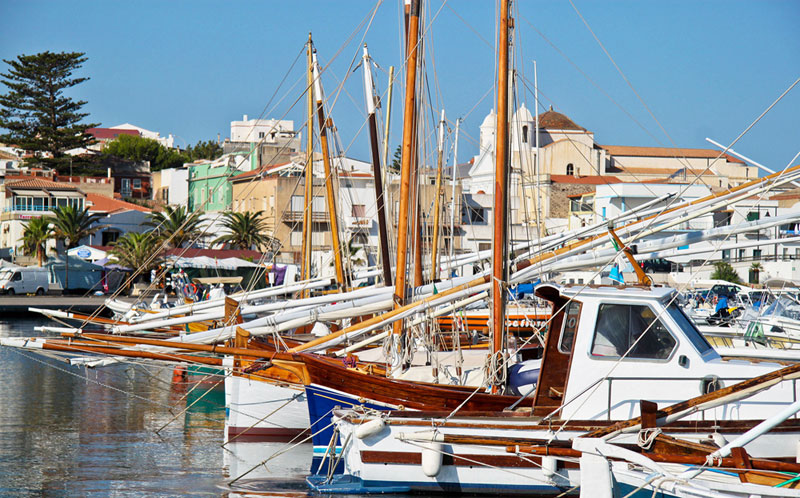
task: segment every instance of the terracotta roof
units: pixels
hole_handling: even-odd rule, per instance
[[[36,189],[77,191],[78,188],[67,183],[56,182],[39,178],[28,178],[28,179],[9,181],[6,182],[6,188],[17,189]]]
[[[585,129],[579,126],[566,116],[560,113],[553,111],[552,108],[539,116],[539,128],[542,129],[567,130],[586,131]]]
[[[152,210],[142,206],[105,196],[93,193],[87,193],[87,208],[88,206],[91,212],[100,212],[109,214],[115,212],[132,210],[150,213]],[[91,206],[88,205],[91,202]]]
[[[362,178],[372,178],[373,175],[369,173],[352,171],[340,171],[337,175],[341,177]]]
[[[618,178],[613,176],[604,176],[598,175],[578,177],[570,175],[550,175],[551,182],[556,183],[581,184],[587,184],[596,185],[620,183],[623,181]]]
[[[791,200],[796,199],[800,200],[800,188],[796,188],[791,190],[790,190],[773,195],[768,199],[773,200]]]
[[[621,170],[619,173],[652,175],[656,174],[669,176],[674,175],[683,175],[683,168],[659,168],[637,167],[633,167],[617,166],[617,168]],[[718,175],[709,169],[708,170],[696,169],[688,169],[686,173],[689,176],[707,175],[718,176]]]
[[[571,198],[576,198],[581,197],[587,195],[591,195],[595,194],[595,191],[586,191],[586,192],[574,194],[567,195],[566,197]]]
[[[90,128],[85,131],[91,135],[95,138],[99,140],[112,140],[116,138],[120,135],[131,135],[138,136],[140,135],[139,131],[135,130],[127,129],[105,128]]]
[[[663,157],[678,158],[682,157],[691,158],[708,158],[713,159],[719,156],[721,152],[710,149],[676,148],[652,147],[624,146],[599,145],[597,146],[604,149],[610,154],[616,156],[657,157]],[[745,164],[743,161],[723,153],[722,157],[730,162]]]
[[[207,249],[185,248],[177,248],[168,250],[166,255],[190,258],[204,256],[219,259],[234,257],[242,259],[252,258],[255,263],[263,256],[261,252],[249,250],[219,250]]]

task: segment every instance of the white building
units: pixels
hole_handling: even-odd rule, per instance
[[[263,142],[275,144],[287,139],[300,139],[300,133],[295,133],[294,128],[294,122],[290,120],[262,119],[248,119],[248,115],[244,115],[242,121],[231,121],[230,142],[241,142],[254,143]]]
[[[187,206],[188,202],[188,182],[189,168],[184,166],[180,168],[170,168],[157,171],[152,174],[153,180],[153,198],[158,201],[165,203],[172,206]]]
[[[114,129],[133,130],[138,131],[141,137],[148,138],[158,141],[162,145],[169,148],[174,148],[174,137],[171,133],[166,137],[161,137],[160,133],[158,132],[151,131],[129,123],[124,123],[110,128]]]

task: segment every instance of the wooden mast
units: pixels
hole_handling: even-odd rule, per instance
[[[313,213],[313,135],[314,111],[313,78],[312,37],[310,32],[307,48],[307,130],[305,176],[303,227],[301,272],[302,281],[311,280],[312,233]],[[305,298],[310,296],[310,289],[304,289],[301,293],[301,297]]]
[[[438,278],[438,271],[439,267],[438,258],[438,248],[439,244],[441,199],[443,194],[442,177],[443,161],[444,139],[445,111],[442,109],[439,126],[437,162],[437,173],[435,187],[434,211],[431,257],[431,281],[435,282]]]
[[[363,58],[365,98],[367,108],[375,192],[379,231],[381,261],[382,265],[384,285],[388,287],[392,285],[392,277],[388,241],[388,233],[385,210],[385,200],[381,167],[381,161],[379,149],[376,113],[375,95],[371,68],[367,45],[363,46]]]
[[[316,100],[317,116],[320,133],[320,144],[324,167],[326,195],[335,268],[337,280],[337,286],[340,291],[345,290],[349,285],[343,268],[342,255],[340,243],[335,196],[333,184],[333,175],[329,150],[327,132],[330,125],[324,111],[324,100],[320,78],[320,74],[316,51],[312,53],[313,76],[314,80],[314,91]]]
[[[395,302],[395,309],[402,307],[405,303],[406,297],[406,283],[408,240],[408,223],[410,184],[412,173],[411,168],[412,164],[413,142],[416,137],[414,128],[416,107],[417,47],[419,20],[420,0],[411,0],[409,8],[407,38],[406,81],[404,107],[403,140],[401,158],[401,175],[399,199],[399,214],[397,222],[397,255],[394,298]],[[393,324],[393,334],[397,340],[402,331],[402,321],[398,321]],[[395,344],[400,344],[398,339]]]
[[[505,369],[505,363],[503,355],[504,343],[505,288],[507,277],[507,198],[509,170],[508,165],[508,103],[509,37],[509,4],[511,0],[501,0],[500,23],[498,47],[497,119],[496,126],[494,214],[491,293],[491,317],[492,353],[497,360],[491,362],[496,370],[489,373],[492,380],[492,392],[497,393],[499,389],[497,382],[499,371]]]

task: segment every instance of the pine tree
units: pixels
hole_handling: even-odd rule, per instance
[[[8,93],[0,95],[0,127],[8,131],[0,139],[29,151],[50,153],[57,161],[66,150],[84,146],[92,142],[92,137],[86,134],[86,129],[98,125],[81,123],[88,113],[80,112],[86,101],[76,101],[64,95],[64,91],[89,79],[85,77],[72,78],[72,73],[81,67],[87,59],[82,52],[54,53],[48,51],[32,55],[20,55],[15,59],[3,61],[10,67],[7,73],[0,74],[3,83],[8,89]]]

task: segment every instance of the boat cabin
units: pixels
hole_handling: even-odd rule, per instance
[[[563,418],[587,420],[616,420],[639,416],[639,400],[655,401],[661,407],[691,398],[775,370],[781,366],[773,363],[725,360],[717,353],[680,308],[674,289],[663,287],[621,286],[561,287],[550,284],[537,286],[536,295],[551,302],[553,318],[549,325],[533,406],[534,415],[543,416],[554,414]],[[744,419],[764,417],[776,402],[797,399],[799,389],[794,380],[785,380],[778,386],[727,406],[698,412],[694,418]]]

